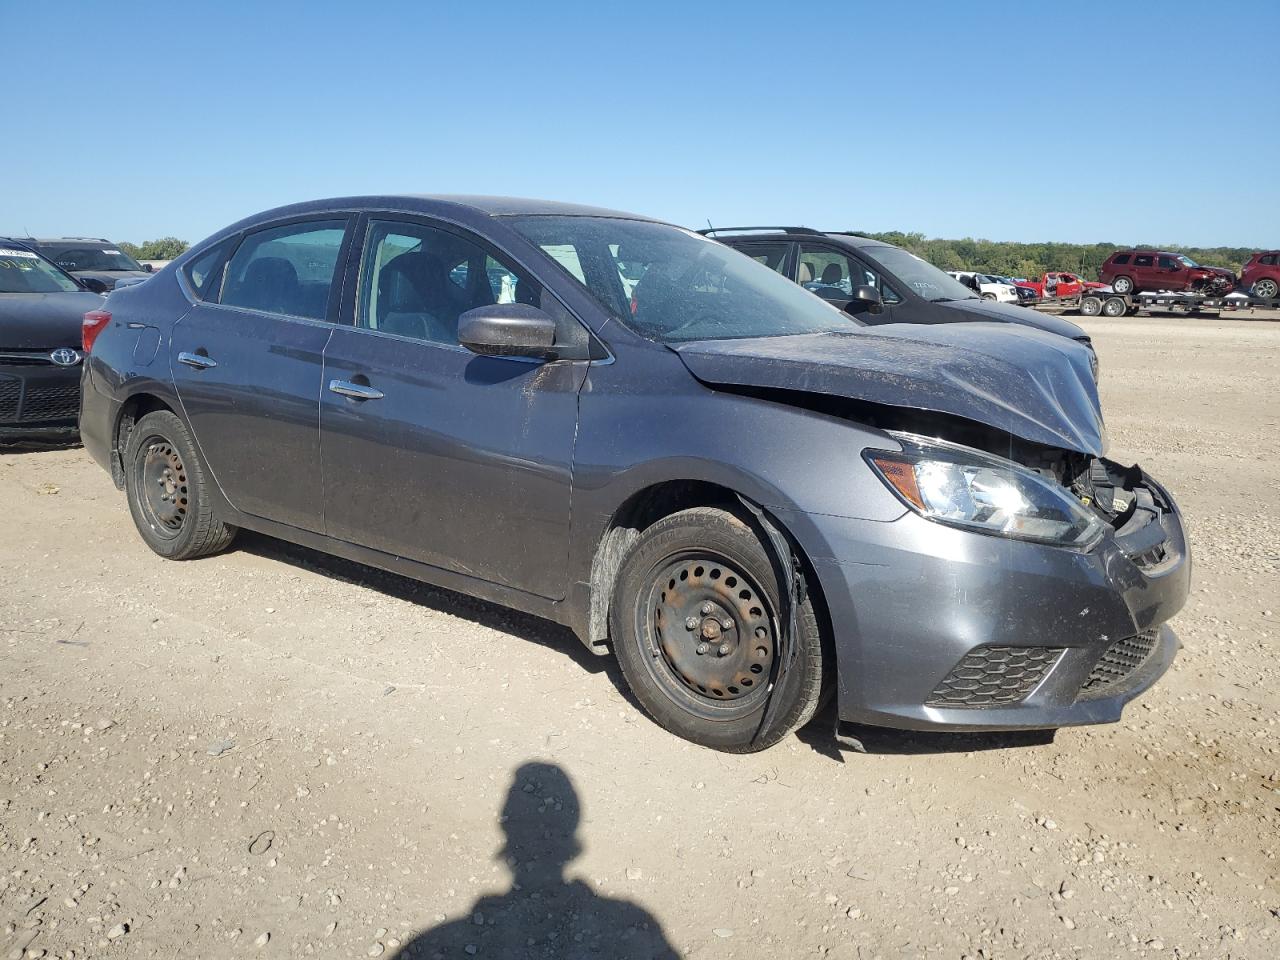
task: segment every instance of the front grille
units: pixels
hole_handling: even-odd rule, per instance
[[[21,395],[22,382],[14,377],[0,376],[0,422],[17,421],[18,406]]]
[[[1157,628],[1112,643],[1104,652],[1082,685],[1079,698],[1085,699],[1106,696],[1131,676],[1133,672],[1143,665],[1155,650],[1159,640],[1159,629]]]
[[[78,382],[30,383],[24,384],[20,378],[0,376],[0,422],[15,424],[41,423],[54,421],[73,420],[78,417],[80,404],[80,387]]]
[[[935,688],[926,704],[934,706],[977,708],[1010,704],[1022,701],[1031,693],[1062,655],[1064,648],[993,646],[983,646],[975,649],[965,656]]]

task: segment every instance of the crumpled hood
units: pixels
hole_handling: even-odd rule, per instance
[[[1072,322],[1050,314],[1043,313],[1015,304],[984,300],[976,299],[951,301],[938,304],[944,309],[961,313],[970,320],[1019,324],[1073,339],[1082,340],[1089,339],[1082,328]]]
[[[37,349],[65,347],[80,348],[83,313],[103,307],[104,298],[91,292],[76,291],[38,294],[0,294],[0,349]]]
[[[792,390],[954,415],[987,425],[1034,443],[1101,456],[1108,442],[1087,348],[1070,340],[1012,325],[965,323],[928,325],[889,324],[836,333],[748,339],[700,341],[673,346],[694,377],[706,383]]]

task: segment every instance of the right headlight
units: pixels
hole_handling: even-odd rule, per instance
[[[867,450],[864,455],[881,480],[913,510],[928,519],[951,526],[1009,538],[1087,549],[1100,539],[1106,527],[1102,520],[1060,485],[1021,465],[968,448],[906,435],[895,435],[905,447],[902,451]]]

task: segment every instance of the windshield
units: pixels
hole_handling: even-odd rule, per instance
[[[24,250],[0,247],[0,292],[8,294],[74,292],[81,288],[72,280],[35,254]]]
[[[892,246],[860,247],[860,253],[876,262],[887,272],[924,299],[934,302],[943,302],[953,300],[976,299],[973,291],[935,266],[901,248]]]
[[[1179,255],[1175,257],[1184,267],[1191,268],[1199,267],[1199,264],[1190,258],[1183,255]]]
[[[540,247],[595,296],[605,308],[643,336],[666,343],[711,339],[753,338],[848,331],[859,326],[858,322],[764,265],[723,244],[666,224],[599,217],[555,216],[510,217],[512,226]]]
[[[40,250],[50,259],[67,271],[103,271],[107,272],[142,271],[143,269],[135,260],[120,250],[108,247],[56,246],[41,243]]]

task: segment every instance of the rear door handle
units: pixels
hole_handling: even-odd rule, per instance
[[[356,400],[374,400],[384,398],[384,393],[370,386],[343,380],[335,379],[329,382],[328,389],[332,392]]]
[[[217,367],[217,362],[206,355],[186,352],[179,352],[177,360],[181,363],[197,369],[207,369]]]

